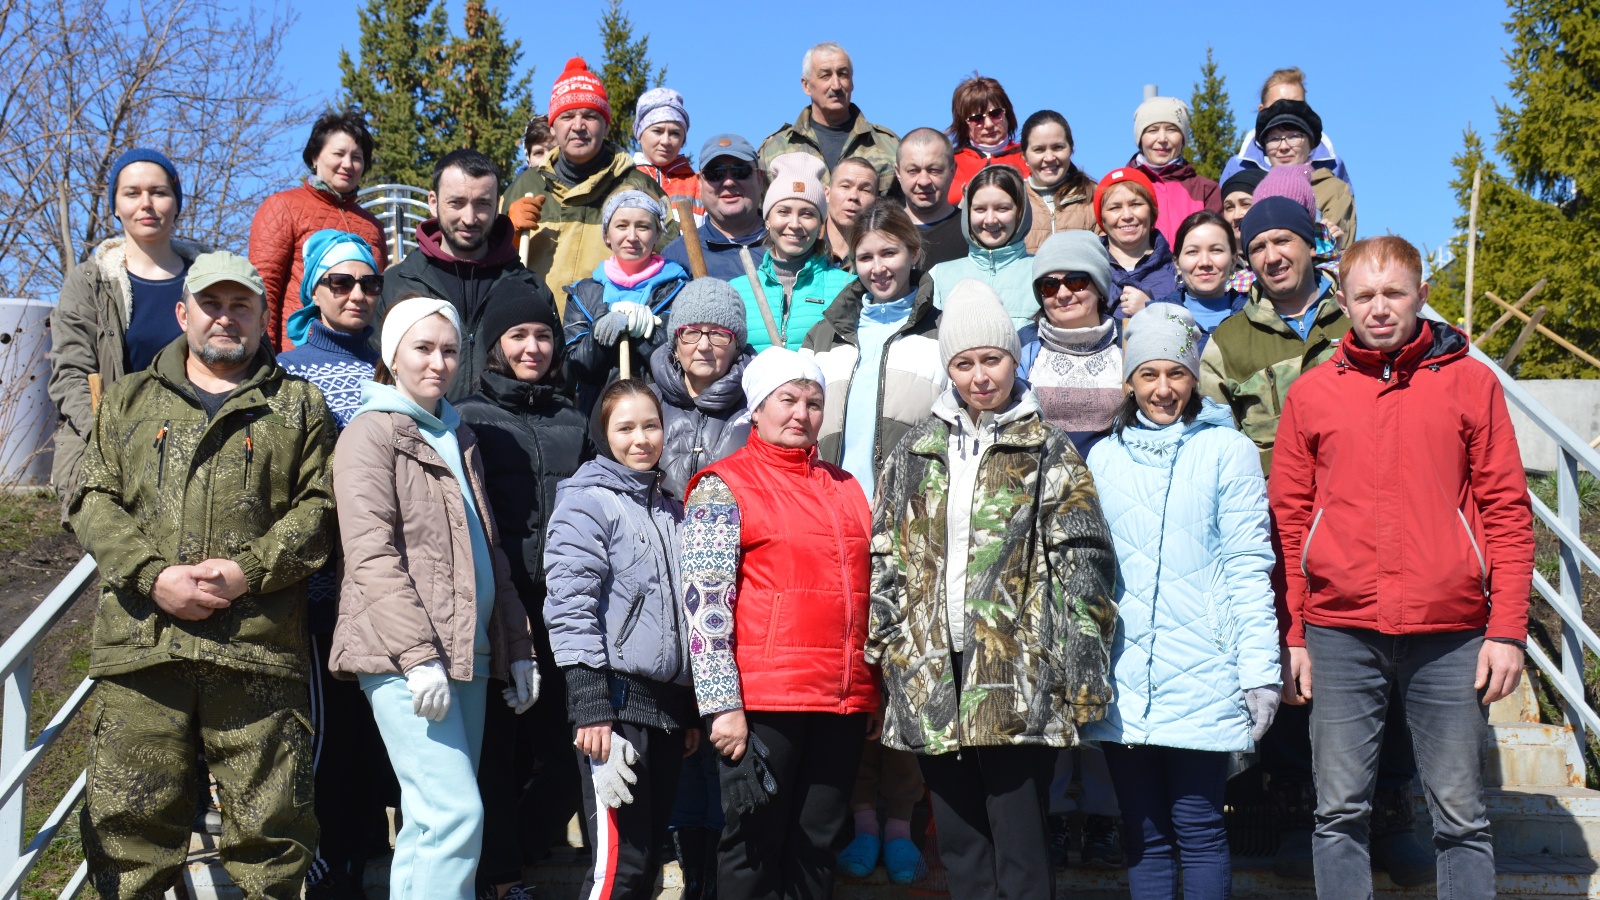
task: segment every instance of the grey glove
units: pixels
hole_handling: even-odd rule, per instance
[[[611,737],[610,751],[606,762],[592,766],[592,782],[596,800],[601,806],[614,809],[634,801],[629,787],[637,783],[637,777],[632,768],[639,758],[637,749],[622,735],[614,733]]]
[[[1281,688],[1277,686],[1263,686],[1245,690],[1245,703],[1252,723],[1251,732],[1252,741],[1260,742],[1273,722],[1281,700]]]
[[[611,347],[616,345],[621,336],[629,331],[629,318],[626,310],[613,309],[605,315],[596,320],[591,327],[591,334],[596,342],[604,346]]]

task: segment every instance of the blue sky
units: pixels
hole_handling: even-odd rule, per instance
[[[1508,101],[1503,1],[1471,0],[1447,4],[1348,0],[1344,3],[1222,4],[1208,23],[1195,4],[1006,4],[985,15],[981,3],[934,0],[894,3],[872,0],[812,5],[634,1],[627,5],[638,32],[649,32],[652,58],[668,66],[666,84],[684,94],[691,115],[690,150],[717,131],[737,131],[755,142],[796,115],[807,101],[799,87],[799,63],[805,47],[835,39],[851,52],[857,70],[855,100],[869,118],[903,133],[918,125],[948,126],[950,91],[974,69],[1003,82],[1021,117],[1046,106],[1062,112],[1075,129],[1077,163],[1096,176],[1126,161],[1133,151],[1132,116],[1145,83],[1158,84],[1163,94],[1189,98],[1209,42],[1226,80],[1241,130],[1253,125],[1260,82],[1274,68],[1295,64],[1307,71],[1309,97],[1352,172],[1361,235],[1393,232],[1432,248],[1448,239],[1457,210],[1447,183],[1468,122],[1490,137],[1496,127],[1494,100]],[[521,38],[538,108],[545,109],[552,81],[572,54],[600,66],[600,0],[512,3],[495,3],[512,36]],[[339,94],[338,49],[357,50],[357,0],[299,1],[284,68],[308,98],[333,100]],[[459,27],[459,1],[449,0],[453,27]]]

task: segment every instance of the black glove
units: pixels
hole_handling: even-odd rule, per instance
[[[777,783],[767,763],[768,750],[753,731],[749,735],[745,755],[737,762],[732,761],[729,757],[719,754],[718,758],[725,770],[721,782],[725,804],[732,810],[741,814],[751,813],[770,802],[777,790]]]

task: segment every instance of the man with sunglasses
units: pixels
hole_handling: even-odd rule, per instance
[[[698,235],[709,276],[728,282],[746,273],[740,254],[749,255],[752,269],[759,267],[765,256],[766,229],[761,214],[761,201],[765,187],[765,177],[757,164],[757,153],[747,140],[736,134],[718,134],[706,141],[700,151],[700,200],[707,214],[705,222],[698,227]],[[690,265],[684,237],[680,235],[667,246],[661,255],[689,269]]]
[[[838,43],[824,42],[807,50],[802,61],[801,85],[811,102],[792,122],[781,127],[762,141],[760,155],[763,170],[769,170],[773,160],[786,153],[801,152],[821,158],[829,172],[843,159],[859,156],[872,163],[878,174],[879,193],[888,191],[894,182],[894,167],[899,138],[891,129],[869,122],[852,101],[854,69],[849,54]]]

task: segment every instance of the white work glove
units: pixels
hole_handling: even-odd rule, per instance
[[[1251,732],[1252,740],[1256,742],[1261,741],[1273,722],[1280,703],[1281,689],[1277,686],[1263,686],[1245,690],[1245,702],[1252,724]]]
[[[619,734],[612,734],[610,752],[606,762],[593,767],[592,774],[593,787],[597,803],[608,808],[617,808],[634,801],[629,787],[637,783],[637,776],[631,767],[638,761],[638,752],[628,740]]]
[[[448,676],[444,665],[437,660],[417,664],[405,673],[407,687],[412,696],[414,713],[431,721],[442,722],[450,709],[451,701]]]
[[[646,305],[628,301],[624,301],[614,304],[610,311],[623,313],[627,320],[627,329],[630,335],[639,339],[646,340],[650,338],[656,326],[660,324],[660,320]]]
[[[533,660],[516,660],[510,664],[511,684],[503,690],[502,695],[509,707],[518,715],[525,713],[538,701],[540,690],[540,674]]]

